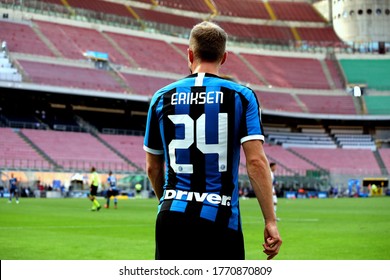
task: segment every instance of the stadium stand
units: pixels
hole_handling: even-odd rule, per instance
[[[49,110],[45,111],[44,118],[41,117],[40,121],[43,122],[48,125],[49,128],[54,130],[71,131],[83,131],[83,130],[78,123],[75,117],[71,112],[69,109],[64,108],[64,109]]]
[[[316,170],[317,168],[316,166],[292,153],[292,152],[278,145],[272,145],[268,143],[265,143],[264,150],[267,156],[272,160],[276,162],[281,166],[288,170],[292,170],[294,172],[287,172],[282,169],[278,171],[280,175],[288,175],[292,173],[298,174],[304,176],[305,176],[308,170]]]
[[[177,9],[187,11],[192,11],[206,14],[211,12],[210,8],[206,5],[205,1],[201,1],[183,0],[162,0],[164,1],[157,0],[159,1],[154,1],[157,5],[169,8]]]
[[[132,91],[134,93],[147,96],[151,96],[160,88],[175,81],[175,79],[156,77],[149,76],[136,74],[122,73],[123,76],[129,87]]]
[[[1,106],[1,120],[6,126],[14,128],[32,128],[37,129],[44,128],[46,125],[39,120],[34,114],[31,110],[24,110],[26,106],[19,106],[19,108],[15,108],[15,104],[13,108],[11,103],[10,106],[3,109]]]
[[[147,69],[161,71],[167,71],[179,73],[187,73],[186,65],[182,63],[182,53],[178,54],[174,44],[170,44],[159,40],[144,39],[139,37],[103,32],[88,28],[83,28],[61,24],[61,25],[39,21],[34,21],[36,28],[29,30],[35,34],[42,34],[50,41],[46,44],[57,50],[51,50],[50,56],[58,51],[62,56],[73,59],[82,59],[84,52],[92,47],[109,54],[111,62],[126,66],[130,66],[136,67],[140,65]],[[295,76],[288,78],[291,81],[278,81],[270,78],[272,86],[280,86],[302,88],[328,88],[330,87],[319,65],[308,60],[296,61],[292,61],[296,58],[289,58],[292,60],[288,65],[296,63],[309,64],[304,69],[309,67],[317,69],[314,73],[313,77],[319,76],[318,81],[311,79],[308,85],[301,77],[296,84],[289,85],[295,80]],[[261,85],[264,81],[258,78],[259,74],[254,72],[252,66],[245,79],[237,76],[249,67],[242,62],[246,55],[241,55],[240,59],[236,59],[234,52],[230,52],[235,64],[240,63],[239,68],[226,66],[227,71],[226,75],[231,75],[241,81]],[[277,57],[270,56],[266,58],[271,67],[276,67],[279,62]],[[271,36],[277,36],[276,26],[264,26],[265,29],[271,29],[265,32]],[[162,52],[166,54],[164,63],[159,62],[157,55]],[[291,40],[291,31],[283,31],[280,35],[280,39],[288,34],[287,39]],[[250,32],[248,36],[254,37],[258,36],[266,40],[267,36]],[[292,69],[279,74],[294,73],[300,73]],[[340,84],[340,79],[333,75],[333,79],[335,83]],[[239,26],[239,24],[229,24],[233,27]],[[147,43],[150,47],[147,49],[143,48]],[[253,26],[255,30],[261,30],[257,26]],[[305,75],[307,74],[304,70],[300,75]],[[93,9],[99,10],[99,6]],[[255,57],[259,60],[259,55]],[[251,25],[244,24],[246,27]],[[260,66],[256,64],[255,68]]]
[[[113,59],[121,64],[125,66],[129,66],[130,61],[134,61],[136,65],[143,65],[147,69],[163,71],[170,71],[185,74],[188,70],[183,62],[185,55],[183,52],[178,52],[175,48],[179,44],[171,45],[164,42],[160,41],[144,39],[137,37],[111,33],[106,35],[111,37],[115,40],[122,45],[122,52],[116,51],[117,48],[113,47],[100,33],[94,30],[69,26],[37,22],[37,24],[44,34],[54,42],[53,44],[65,57],[79,60],[83,58],[83,54],[88,47],[96,45],[99,50],[107,51],[110,55],[114,54]],[[252,71],[248,61],[251,57],[244,58],[249,54],[242,54],[239,58],[237,53],[231,52],[231,58],[226,67],[226,74],[235,77],[243,82],[261,85],[264,82],[259,78],[259,74]],[[162,64],[158,61],[158,58],[150,60],[149,57],[158,55],[161,50],[167,55],[166,62]],[[124,58],[121,54],[126,49],[132,49],[132,57],[128,58]],[[151,51],[145,53],[144,44],[152,44]],[[78,34],[82,34],[83,40],[77,40]],[[301,84],[296,86],[304,89],[307,85]],[[162,65],[169,65],[168,69],[163,69]],[[78,41],[78,45],[72,44],[68,43]],[[67,36],[58,36],[64,32]],[[57,83],[54,78],[54,85],[58,85],[58,81]],[[123,89],[117,88],[120,93]],[[243,73],[251,73],[248,75],[243,75]],[[183,50],[183,46],[178,48]],[[270,60],[275,59],[270,56]],[[61,81],[61,78],[56,79]]]
[[[225,0],[214,0],[215,6],[218,11],[220,15],[224,16],[235,17],[251,18],[264,19],[268,20],[271,19],[269,14],[263,2],[254,0],[245,1],[245,5],[242,4],[242,2],[233,1]]]
[[[386,149],[379,149],[379,151],[378,151],[380,155],[387,170],[387,174],[389,174],[390,172],[390,149],[388,148]]]
[[[383,90],[390,90],[390,81],[388,78],[390,66],[390,59],[367,59],[366,57],[362,57],[358,59],[348,59],[342,58],[346,56],[340,56],[339,61],[342,66],[344,72],[346,76],[347,83],[352,84],[364,84],[372,89]]]
[[[54,57],[54,54],[52,52],[35,33],[32,28],[31,23],[30,24],[18,22],[10,22],[2,20],[0,21],[1,35],[1,40],[7,42],[7,46],[10,52],[30,54],[40,55],[45,56],[50,56]]]
[[[364,135],[344,134],[335,134],[334,136],[339,146],[343,148],[349,148],[354,149],[352,148],[363,149],[367,149],[376,150],[376,145],[374,141],[373,140],[371,135]]]
[[[108,111],[103,108],[92,108],[92,110],[85,109],[81,108],[75,108],[74,113],[77,119],[85,126],[87,130],[90,130],[95,132],[123,134],[132,134],[130,133],[141,135],[145,129],[144,116],[141,115],[139,119],[131,115],[131,112],[123,112],[126,111],[121,109]],[[143,107],[142,110],[146,110]],[[130,108],[127,109],[130,111]]]
[[[125,91],[113,76],[110,75],[109,72],[92,68],[85,68],[70,66],[65,66],[57,64],[36,62],[24,60],[18,60],[18,62],[24,69],[25,73],[32,82],[38,84],[68,87],[73,87],[83,89],[92,89],[100,91],[121,92],[125,92]]]
[[[143,149],[143,136],[119,135],[100,134],[99,136],[127,158],[137,166],[141,170],[145,171],[146,165],[145,155]]]
[[[338,148],[334,149],[310,148],[294,147],[290,149],[307,160],[314,163],[324,169],[339,174],[356,174],[356,176],[361,175],[381,175],[381,171],[379,166],[372,151],[365,149],[355,149],[351,150]]]
[[[0,53],[0,80],[10,81],[15,82],[22,82],[22,76],[18,71],[18,69],[14,67],[7,54],[7,50],[2,50]]]
[[[376,95],[378,96],[372,95],[364,95],[364,100],[366,108],[368,114],[373,115],[386,115],[390,114],[390,96],[386,95]]]
[[[302,41],[307,42],[314,45],[321,46],[342,46],[343,44],[339,38],[337,36],[332,27],[298,27],[297,30]]]
[[[138,29],[151,28],[158,28],[160,33],[179,34],[185,34],[195,24],[204,19],[213,19],[230,31],[232,35],[251,41],[275,44],[284,44],[294,42],[304,41],[306,46],[334,46],[345,47],[328,23],[311,5],[305,2],[274,1],[268,2],[250,0],[240,1],[239,6],[235,2],[225,0],[217,1],[202,1],[198,2],[188,1],[134,1],[126,3],[115,3],[111,1],[78,1],[74,0],[65,2],[53,0],[43,1],[26,1],[24,5],[36,12],[40,10],[44,13],[59,13],[66,17],[77,16],[82,19],[125,25],[131,24],[132,28]],[[238,29],[234,28],[229,22],[236,22]],[[261,23],[252,24],[251,20],[262,21]],[[297,27],[295,23],[301,23]]]
[[[345,87],[345,82],[343,79],[341,74],[340,73],[341,70],[340,69],[337,60],[331,59],[327,59],[326,57],[325,62],[329,71],[329,73],[334,84],[334,88],[337,89],[344,89]]]
[[[86,59],[84,55],[86,51],[96,51],[109,54],[109,60],[113,63],[125,66],[132,66],[131,60],[128,59],[104,37],[104,35],[96,30],[88,28],[82,28],[68,25],[51,23],[40,21],[34,21],[38,28],[61,54],[63,57],[78,60]]]
[[[287,57],[246,54],[242,54],[243,57],[251,63],[254,67],[265,79],[272,87],[297,88],[326,89],[331,89],[328,83],[319,61],[315,59],[311,58]]]
[[[268,2],[274,13],[276,18],[280,20],[290,21],[319,22],[325,22],[324,18],[313,8],[313,6],[308,3],[304,2],[293,2],[295,3],[284,1],[270,1]]]
[[[256,72],[251,70],[251,65],[247,61],[242,58],[240,54],[232,52],[229,52],[229,57],[224,66],[221,70],[221,74],[232,77],[234,79],[243,83],[246,83],[258,85],[265,85],[261,78]]]
[[[17,169],[22,168],[28,168],[44,170],[49,170],[55,166],[51,164],[20,136],[19,129],[14,129],[10,128],[0,127],[0,168],[13,168]]]
[[[281,44],[289,44],[294,38],[290,28],[286,26],[276,26],[253,24],[244,23],[222,22],[218,22],[221,27],[225,29],[228,34],[237,38],[242,39],[251,39],[255,41],[257,40],[254,38],[259,38],[258,41],[265,43],[269,43],[278,42]]]
[[[365,95],[364,98],[365,106],[366,104],[367,113],[371,115],[388,115],[389,113],[390,96],[380,95],[376,96],[372,95]]]
[[[132,9],[137,16],[137,18],[144,20],[143,25],[148,28],[149,22],[154,22],[158,19],[159,26],[162,32],[170,33],[174,33],[176,28],[171,27],[176,26],[188,29],[191,29],[193,26],[201,21],[201,19],[181,15],[181,14],[163,12],[152,9],[145,9],[136,7],[132,7]]]
[[[276,92],[262,91],[260,91],[256,93],[260,101],[261,107],[266,109],[278,111],[291,112],[304,112],[304,111],[298,103],[294,96],[288,93]]]
[[[267,138],[269,142],[279,145],[281,145],[286,148],[293,147],[307,147],[320,148],[318,147],[325,148],[336,148],[337,146],[331,137],[325,133],[322,134],[316,133],[288,132],[287,133],[283,132],[274,132],[269,134],[268,134]]]
[[[88,171],[93,165],[99,170],[103,170],[107,171],[111,169],[121,171],[126,170],[131,171],[135,169],[124,160],[97,139],[88,133],[78,132],[69,132],[42,130],[22,129],[21,132],[46,154],[50,158],[58,164],[58,165],[66,170],[81,170]]]
[[[146,38],[131,36],[115,33],[107,33],[113,40],[133,58],[139,67],[150,70],[156,71],[169,72],[181,74],[187,74],[188,70],[185,58],[175,49],[168,43],[164,41]]]
[[[119,3],[97,0],[77,1],[79,0],[67,0],[67,5],[71,8],[77,8],[86,10],[90,10],[103,14],[114,14],[120,16],[127,17],[131,16],[131,14],[124,4],[119,4]],[[65,2],[63,1],[56,1],[63,4]]]
[[[374,128],[367,129],[368,123],[357,131],[332,125],[340,115],[390,115],[388,92],[390,88],[386,70],[390,67],[387,59],[363,59],[357,55],[332,54],[342,43],[326,20],[307,2],[245,0],[241,1],[216,0],[212,1],[144,0],[117,3],[99,0],[77,1],[46,0],[42,1],[24,1],[27,9],[37,14],[32,21],[0,20],[0,40],[7,40],[11,61],[22,71],[24,84],[59,86],[69,90],[88,89],[100,93],[123,93],[149,97],[160,87],[188,74],[186,61],[187,51],[186,40],[189,28],[205,18],[211,18],[219,23],[236,41],[234,45],[229,45],[229,59],[221,70],[222,74],[254,88],[265,114],[264,119],[287,125],[283,127],[265,127],[267,140],[265,150],[270,159],[278,163],[278,176],[305,176],[312,171],[323,169],[336,173],[366,175],[384,174],[374,155],[376,148],[387,169],[385,174],[389,174],[390,168],[388,146],[378,147]],[[111,111],[66,110],[58,109],[44,120],[37,120],[32,111],[26,118],[22,113],[14,117],[6,108],[0,111],[0,125],[34,128],[38,122],[41,128],[48,126],[51,130],[22,129],[20,133],[10,129],[0,130],[0,147],[11,145],[8,139],[18,142],[22,141],[23,147],[14,150],[29,150],[26,164],[19,159],[21,155],[0,149],[0,159],[8,158],[15,168],[34,169],[58,168],[62,170],[88,170],[92,164],[103,170],[113,169],[119,172],[136,172],[145,168],[142,136],[104,134],[121,132],[130,133],[134,129],[143,132],[145,112],[141,112],[139,119],[129,118],[137,105],[129,105],[129,109],[117,108],[115,102],[105,100],[95,106],[113,107]],[[345,90],[346,84],[364,84],[383,93],[365,94],[360,100],[361,108],[356,105],[357,101]],[[109,68],[99,70],[83,55],[88,49],[109,54]],[[330,116],[322,127],[303,127],[307,120],[295,120],[304,113],[316,119],[316,114]],[[97,138],[86,132],[61,131],[68,127],[76,127],[82,131],[77,121],[78,117],[99,133]],[[309,48],[312,44],[329,53],[307,53],[318,49]],[[59,16],[67,20],[54,20],[38,14]],[[273,117],[280,114],[288,117],[279,119]],[[47,159],[40,155],[37,150],[47,154]],[[173,39],[158,33],[174,35]],[[63,101],[64,106],[75,105]],[[246,166],[242,156],[241,167]],[[23,135],[32,143],[25,142]],[[2,166],[10,167],[8,161]],[[85,101],[81,95],[80,104]],[[143,29],[149,33],[138,32]]]
[[[298,94],[297,96],[301,102],[303,102],[310,113],[325,114],[347,114],[356,115],[357,111],[354,105],[353,98],[352,96],[334,96],[314,95],[310,95]]]

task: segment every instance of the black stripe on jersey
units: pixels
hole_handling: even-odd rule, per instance
[[[239,134],[240,138],[245,135],[247,135],[248,128],[247,127],[247,121],[245,116],[242,116],[240,124],[240,129]],[[240,93],[238,93],[239,96],[242,104],[243,110],[243,112],[246,112],[247,109],[246,109],[249,103],[247,99]]]
[[[257,107],[259,108],[259,120],[260,124],[259,124],[262,134],[264,134],[264,132],[261,119],[261,105],[257,97],[256,93],[252,90],[251,90],[254,96],[257,103]]]
[[[148,145],[150,145],[149,141],[150,142],[151,142],[149,139],[155,139],[153,140],[161,139],[161,135],[159,130],[157,129],[156,129],[155,125],[158,125],[158,120],[157,109],[160,99],[159,97],[150,109],[151,113],[150,114],[150,126],[148,129],[150,130],[146,131],[149,133],[148,137]],[[153,145],[152,149],[153,148],[155,149],[159,149],[162,147],[157,147]]]
[[[241,120],[242,120],[240,127],[240,137],[242,137],[248,134],[247,121],[245,116],[243,116]],[[246,112],[249,102],[240,92],[239,94],[240,98],[243,105],[243,112]],[[255,100],[256,100],[256,104],[257,108],[260,108],[260,103],[259,102],[255,93],[253,90],[249,89],[253,95]],[[259,115],[259,124],[258,124],[262,133],[263,134],[264,134],[263,127],[261,121],[261,116]],[[260,109],[259,110],[259,114],[260,114]]]
[[[196,143],[194,143],[189,147],[190,153],[191,162],[193,165],[193,174],[191,174],[191,191],[202,193],[206,192],[206,182],[205,165],[206,167],[205,159],[205,155],[199,151],[200,150],[196,147]],[[205,105],[198,104],[190,106],[190,110],[189,114],[193,120],[197,120],[205,111]],[[192,216],[199,217],[202,209],[203,205],[202,203],[189,203],[186,209],[186,213]],[[206,87],[202,86],[196,87],[191,87],[191,92],[206,92]],[[196,139],[196,130],[195,130],[194,138]]]
[[[165,143],[169,144],[171,140],[176,138],[175,133],[175,124],[171,122],[167,116],[175,114],[175,107],[171,103],[171,98],[172,94],[176,92],[176,88],[169,91],[163,95],[163,102],[162,106],[163,106],[161,111],[164,129],[164,139]],[[174,189],[177,183],[177,179],[176,174],[172,168],[170,162],[169,155],[166,158],[168,169],[167,171],[168,175],[168,184],[165,189]],[[163,204],[160,211],[169,210],[172,204],[173,200],[166,200]]]
[[[228,113],[228,155],[227,162],[228,164],[226,172],[221,172],[221,187],[220,196],[224,195],[231,196],[234,189],[233,174],[233,159],[234,141],[239,140],[235,132],[235,120],[237,112],[235,106],[235,91],[229,88],[221,87],[221,90],[224,94],[224,102],[220,106],[220,112],[224,113]],[[228,227],[230,216],[231,218],[231,207],[219,207],[216,219],[216,223],[223,227]]]

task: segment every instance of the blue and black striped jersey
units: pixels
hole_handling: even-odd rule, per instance
[[[238,188],[238,172],[240,160],[240,146],[243,142],[255,139],[264,140],[260,116],[259,104],[255,94],[251,89],[229,80],[207,73],[197,73],[184,78],[161,89],[154,94],[150,105],[144,143],[144,150],[150,153],[164,155],[166,164],[164,194],[160,202],[159,211],[176,211],[198,216],[235,230],[241,230]]]
[[[16,188],[17,186],[17,179],[15,178],[11,178],[10,180],[9,178],[9,183],[11,188]]]
[[[116,187],[116,182],[117,184],[116,179],[117,178],[113,175],[110,175],[107,179],[107,181],[109,185],[112,189],[115,189]]]

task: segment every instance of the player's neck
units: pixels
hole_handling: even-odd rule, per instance
[[[192,73],[194,74],[197,73],[208,73],[216,75],[219,75],[219,67],[216,66],[215,63],[211,63],[203,62],[202,63],[195,65],[193,65]]]

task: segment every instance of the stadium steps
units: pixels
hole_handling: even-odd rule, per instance
[[[270,86],[270,83],[256,70],[254,66],[250,63],[242,56],[238,53],[235,54],[241,59],[241,60],[256,76],[264,85],[269,86]]]
[[[355,97],[357,98],[353,98],[353,102],[356,109],[357,114],[361,115],[365,115],[367,114],[367,110],[364,103],[364,99],[363,98],[359,98]]]
[[[109,144],[109,143],[100,137],[98,133],[92,133],[91,131],[91,135],[95,137],[99,141],[113,152],[121,158],[127,163],[132,166],[138,171],[143,171],[140,167],[131,161],[126,157]]]
[[[216,7],[214,2],[211,0],[204,0],[205,3],[207,7],[211,10],[212,14],[210,16],[209,20],[211,20],[217,16],[218,16],[219,13]]]
[[[264,4],[265,8],[267,11],[271,20],[275,21],[278,20],[278,19],[271,5],[266,1],[262,4]]]
[[[32,28],[33,30],[40,39],[52,52],[56,57],[58,57],[62,58],[63,56],[62,54],[55,46],[41,31],[37,25],[33,22],[32,23]]]
[[[336,87],[335,83],[332,78],[330,71],[324,59],[319,59],[319,61],[325,76],[331,89],[333,90],[337,88]]]
[[[293,150],[294,149],[287,148],[287,150],[298,157],[314,166],[319,170],[325,172],[323,173],[327,173],[329,172],[314,162],[309,159],[305,157],[299,153]]]
[[[330,136],[333,141],[337,146],[337,148],[342,148],[342,147],[337,139],[336,135],[333,133],[332,132],[330,128],[327,128],[326,131],[326,133]]]
[[[134,68],[140,68],[140,66],[131,56],[118,45],[116,41],[112,39],[109,35],[103,32],[101,32],[101,34],[116,50],[127,59]]]
[[[276,159],[268,155],[267,154],[268,161],[271,162],[275,162],[275,163],[286,171],[289,172],[291,172],[291,174],[296,174],[293,169],[291,169],[283,164],[283,163]]]
[[[303,112],[308,113],[309,113],[309,111],[307,107],[299,98],[296,94],[291,94],[292,97],[296,102],[302,110]]]
[[[178,48],[175,44],[169,43],[170,46],[185,59],[187,60],[187,55],[182,52],[179,47]]]
[[[19,62],[14,56],[13,54],[8,52],[9,53],[7,53],[11,63],[16,68],[18,73],[21,75],[23,83],[24,82],[32,83],[32,82],[31,78],[27,75],[26,74],[23,68]]]
[[[378,149],[374,151],[373,152],[374,156],[378,164],[378,167],[379,165],[381,171],[381,175],[389,175],[389,171],[388,173],[387,168],[378,150]]]
[[[328,53],[327,55],[329,60],[333,62],[335,68],[338,76],[341,82],[341,88],[345,88],[345,87],[347,83],[346,75],[345,74],[341,64],[340,63],[340,62],[334,53]]]
[[[99,133],[98,129],[89,123],[79,116],[77,115],[75,115],[74,119],[80,128],[85,131],[88,132],[95,133],[93,134]]]
[[[112,76],[126,92],[134,92],[134,90],[130,88],[127,82],[125,76],[124,78],[120,71],[116,70],[111,64],[108,64],[108,74]]]
[[[26,142],[35,150],[46,160],[53,165],[55,169],[62,169],[63,167],[58,164],[51,158],[40,148],[31,140],[25,135],[20,131],[17,132],[17,134]]]

